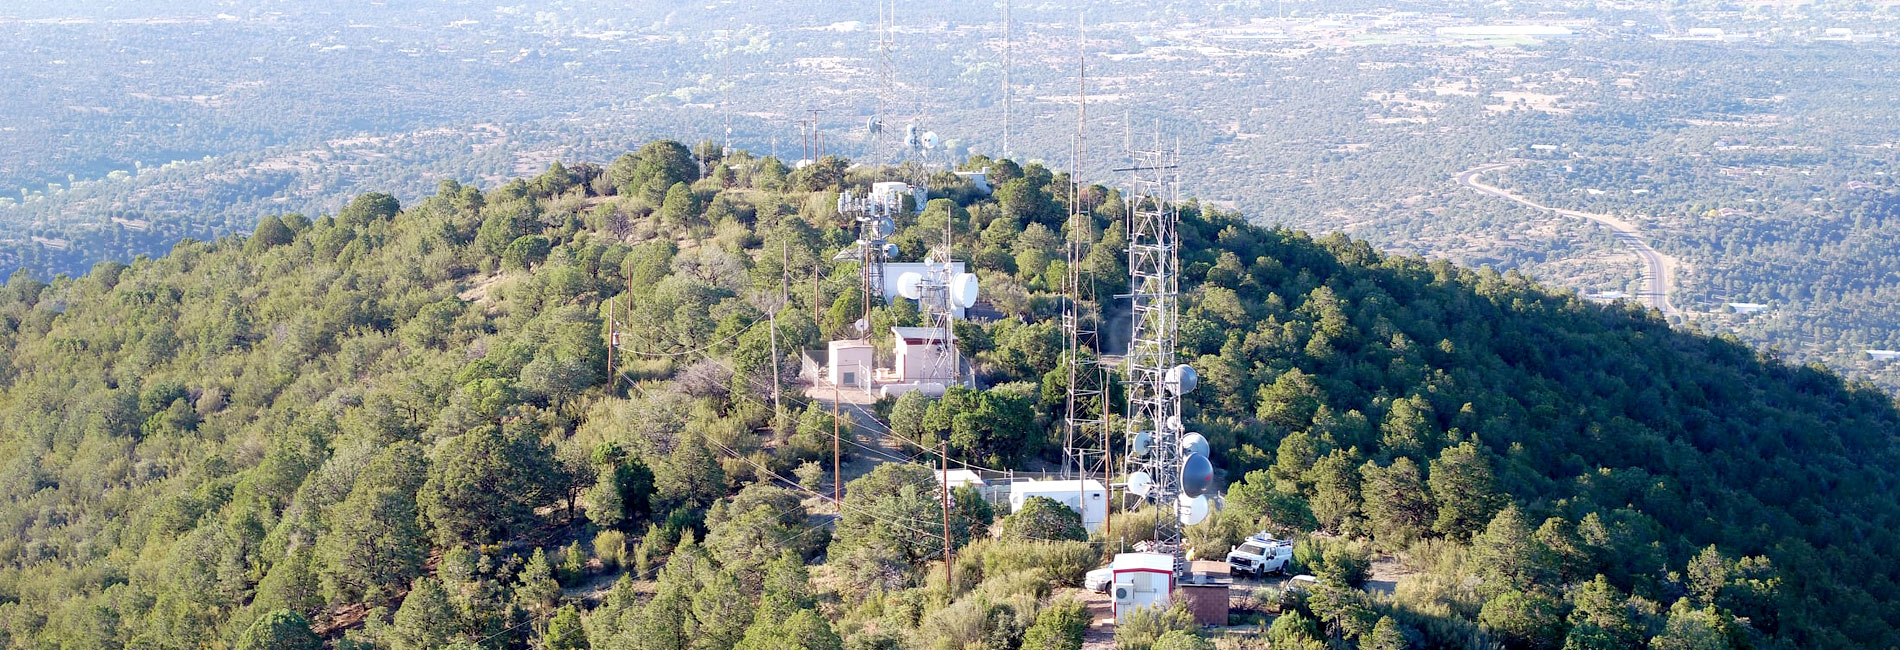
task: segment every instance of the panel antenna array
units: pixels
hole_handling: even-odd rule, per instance
[[[889,242],[888,238],[897,233],[895,219],[902,211],[902,195],[893,193],[861,195],[848,190],[839,195],[837,207],[840,215],[853,218],[859,226],[860,236],[852,246],[841,251],[833,259],[838,261],[857,259],[860,263],[863,318],[859,321],[859,336],[866,336],[870,309],[884,297],[884,264],[898,253],[896,245]]]

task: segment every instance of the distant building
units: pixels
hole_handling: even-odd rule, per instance
[[[1770,306],[1766,304],[1756,303],[1737,303],[1733,302],[1727,304],[1735,313],[1742,314],[1752,314],[1766,311]]]
[[[1546,39],[1569,38],[1576,36],[1575,32],[1567,27],[1556,25],[1520,24],[1518,25],[1483,25],[1439,27],[1435,31],[1436,35],[1443,38],[1470,39],[1489,39],[1534,38]]]
[[[1656,38],[1662,40],[1710,41],[1725,41],[1726,35],[1723,29],[1702,27],[1704,28],[1691,28],[1683,35],[1665,34],[1657,34]]]
[[[982,195],[987,196],[993,192],[992,188],[988,181],[987,176],[990,170],[986,168],[980,171],[963,171],[953,172],[959,177],[970,182],[973,187]]]
[[[1900,350],[1867,350],[1866,352],[1871,359],[1878,361],[1887,361],[1900,360]]]
[[[967,469],[952,469],[938,476],[939,486],[946,485],[952,490],[967,487],[979,488],[987,486],[987,482],[975,471]]]

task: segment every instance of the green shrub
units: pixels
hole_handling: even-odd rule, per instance
[[[1199,628],[1187,606],[1184,598],[1176,598],[1172,606],[1167,608],[1151,607],[1141,607],[1119,613],[1116,623],[1115,639],[1118,650],[1154,650],[1156,642],[1171,631],[1192,632]]]
[[[1179,630],[1174,630],[1164,634],[1156,640],[1152,646],[1152,650],[1215,650],[1213,643],[1193,633]]]
[[[596,535],[592,543],[595,556],[601,560],[604,568],[611,571],[620,567],[626,558],[626,534],[618,530],[605,530]]]
[[[1086,603],[1072,598],[1064,598],[1043,609],[1036,618],[1035,622],[1024,635],[1022,650],[1080,650],[1084,635],[1090,622]]]
[[[1077,541],[1026,541],[980,540],[965,548],[965,554],[981,558],[983,576],[994,576],[1036,569],[1044,569],[1055,586],[1080,586],[1086,572],[1101,565],[1102,555],[1090,543]]]
[[[1087,531],[1083,526],[1080,513],[1050,498],[1037,496],[1028,497],[1016,512],[1007,516],[1002,520],[1000,537],[1004,539],[1040,541],[1082,541],[1087,539]]]

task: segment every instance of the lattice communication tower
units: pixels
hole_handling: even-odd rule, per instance
[[[1159,510],[1150,551],[1175,554],[1179,565],[1182,557],[1182,525],[1175,513],[1183,493],[1182,419],[1180,370],[1176,369],[1179,285],[1178,188],[1177,155],[1164,149],[1158,133],[1151,148],[1134,148],[1129,152],[1134,165],[1119,171],[1129,172],[1127,195],[1129,288],[1133,327],[1125,360],[1127,403],[1125,430],[1127,449],[1124,466],[1130,477],[1129,491],[1152,500]],[[1146,486],[1139,485],[1138,474],[1146,477]]]

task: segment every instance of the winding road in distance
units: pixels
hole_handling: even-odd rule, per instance
[[[1658,252],[1642,239],[1636,226],[1613,216],[1545,206],[1484,183],[1479,179],[1483,174],[1512,166],[1513,163],[1490,163],[1461,172],[1455,177],[1460,183],[1481,193],[1509,200],[1539,210],[1594,222],[1611,230],[1616,239],[1635,250],[1644,264],[1641,280],[1643,285],[1637,296],[1642,303],[1659,311],[1666,317],[1680,320],[1682,315],[1669,300],[1669,294],[1676,288],[1675,277],[1676,260]]]

